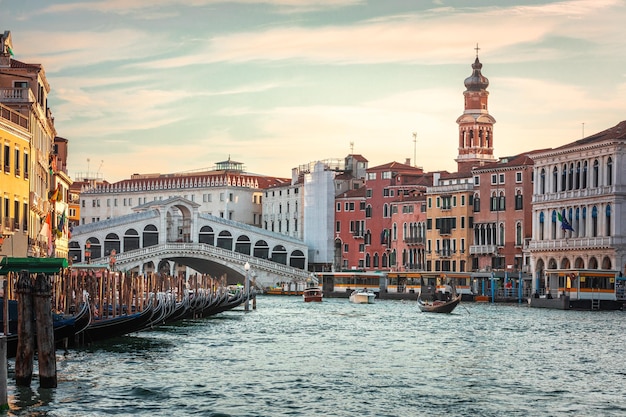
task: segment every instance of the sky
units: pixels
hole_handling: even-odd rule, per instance
[[[248,172],[290,178],[292,168],[317,160],[342,159],[351,153],[364,155],[371,167],[395,161],[420,166],[427,171],[455,170],[458,151],[458,118],[463,112],[464,79],[471,75],[477,47],[483,75],[489,79],[489,112],[497,121],[494,127],[494,153],[497,158],[562,145],[606,129],[626,119],[626,6],[625,0],[524,1],[520,0],[412,0],[94,0],[88,1],[0,0],[0,31],[11,30],[15,60],[43,64],[51,89],[49,101],[58,135],[69,140],[68,172],[73,179],[89,171],[111,182],[128,178],[134,173],[176,173],[210,168],[227,158],[243,163]]]

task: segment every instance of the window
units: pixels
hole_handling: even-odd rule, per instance
[[[480,185],[480,177],[478,176],[474,176],[474,183],[476,186]]]
[[[336,231],[338,234],[341,230],[341,223],[342,222],[338,221],[336,223]]]
[[[4,165],[4,172],[9,174],[10,170],[10,147],[7,143],[4,146],[4,157],[3,161]]]
[[[376,173],[374,172],[371,172],[367,173],[367,180],[376,180]]]
[[[593,187],[598,187],[599,185],[599,164],[598,160],[594,160],[593,167]]]
[[[24,174],[24,179],[28,179],[29,177],[29,157],[28,153],[24,152],[23,158],[24,162],[24,168],[23,166]]]
[[[516,172],[516,183],[521,183],[522,181],[522,172]]]
[[[608,186],[612,186],[613,184],[613,168],[612,159],[613,158],[609,157],[607,163],[607,172],[606,183]]]
[[[491,177],[491,184],[493,185],[497,184],[497,176],[496,174],[492,174]]]
[[[515,210],[522,210],[523,208],[523,196],[521,190],[518,190],[517,194],[515,197]]]
[[[15,160],[14,167],[14,172],[16,176],[19,176],[20,174],[20,161],[21,163],[20,153],[19,149],[16,148],[15,151],[15,155],[14,162]]]
[[[392,173],[391,171],[387,171],[382,173],[382,179],[391,179],[392,177]]]
[[[503,174],[499,174],[499,182],[500,184],[504,184],[505,182],[505,175]]]

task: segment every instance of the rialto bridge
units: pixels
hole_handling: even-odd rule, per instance
[[[69,245],[69,258],[74,266],[95,265],[140,273],[159,272],[174,275],[196,273],[208,274],[217,278],[225,276],[229,284],[242,283],[246,275],[255,280],[257,286],[271,286],[277,282],[306,280],[310,275],[307,271],[307,260],[308,248],[302,241],[256,227],[198,212],[198,204],[179,196],[169,199],[152,201],[134,208],[135,213],[74,227]]]

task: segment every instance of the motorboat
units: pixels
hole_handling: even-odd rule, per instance
[[[321,302],[323,298],[323,294],[322,289],[316,286],[314,287],[310,287],[306,288],[303,292],[303,298],[304,302]]]
[[[373,304],[376,296],[375,292],[372,291],[365,288],[361,289],[354,290],[350,295],[348,300],[352,303],[359,304]]]

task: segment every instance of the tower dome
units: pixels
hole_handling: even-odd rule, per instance
[[[474,63],[472,64],[473,72],[471,76],[465,79],[464,83],[467,90],[472,91],[476,91],[485,90],[489,84],[489,80],[481,74],[482,62],[481,64],[477,55]]]

